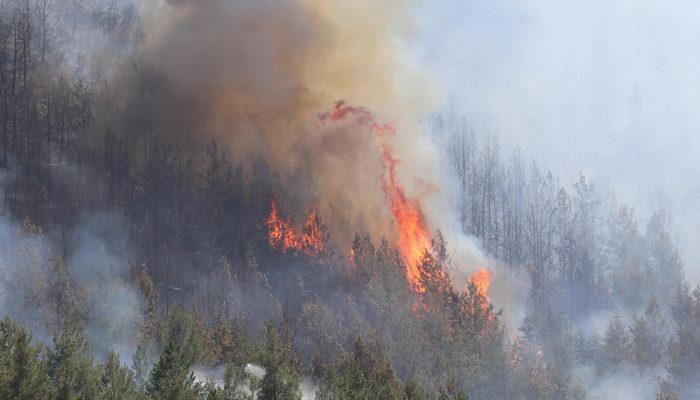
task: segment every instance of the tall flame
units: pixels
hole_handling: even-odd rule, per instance
[[[304,225],[299,245],[301,249],[305,254],[313,256],[321,253],[324,249],[324,234],[319,222],[318,216],[316,210],[313,210],[309,215]]]
[[[407,267],[407,277],[412,286],[420,293],[424,292],[425,288],[421,282],[421,278],[419,266],[425,252],[431,250],[432,246],[430,237],[426,228],[425,219],[417,199],[408,197],[397,179],[396,168],[400,161],[394,158],[392,154],[392,148],[388,145],[384,145],[383,156],[384,163],[388,170],[388,181],[385,177],[382,181],[385,194],[390,204],[391,210],[398,225],[398,236],[397,245],[400,253]]]
[[[276,201],[272,199],[271,206],[271,211],[267,220],[268,230],[268,242],[271,247],[280,251],[285,252],[298,246],[296,235],[291,225],[291,221],[289,218],[285,219],[280,218],[278,205]]]
[[[398,232],[397,247],[407,268],[407,279],[413,289],[420,293],[425,293],[425,288],[421,281],[421,275],[419,265],[426,251],[430,251],[432,248],[430,236],[426,227],[426,221],[417,198],[411,198],[405,192],[397,177],[396,169],[400,162],[393,154],[393,147],[381,140],[386,136],[395,135],[395,128],[391,125],[378,123],[372,113],[363,107],[357,107],[349,106],[342,100],[335,103],[334,107],[329,111],[319,115],[320,122],[344,120],[347,116],[353,116],[356,123],[367,128],[380,140],[383,164],[388,176],[382,176],[382,183],[384,192],[395,220],[398,226]]]
[[[481,268],[470,277],[470,281],[476,288],[477,294],[481,296],[485,301],[488,305],[489,299],[488,295],[488,291],[490,284],[490,273],[486,268]]]
[[[292,226],[291,218],[281,219],[279,209],[277,202],[273,199],[271,202],[271,212],[267,219],[268,231],[268,242],[271,247],[281,252],[285,253],[292,250],[311,256],[317,255],[323,251],[324,247],[324,235],[315,210],[309,215],[304,225],[303,230],[301,235],[297,235]]]

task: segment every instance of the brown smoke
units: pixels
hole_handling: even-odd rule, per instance
[[[181,0],[177,1],[143,1],[140,8],[144,36],[135,61],[147,76],[125,86],[140,98],[139,105],[129,104],[127,112],[148,112],[144,119],[158,118],[153,124],[168,134],[191,139],[217,137],[238,160],[263,161],[279,174],[285,189],[315,187],[322,219],[329,222],[335,240],[346,240],[355,230],[364,229],[374,234],[391,236],[393,222],[380,183],[382,172],[381,151],[371,133],[351,122],[321,125],[316,117],[340,99],[366,107],[397,127],[396,153],[403,160],[400,170],[410,190],[415,177],[430,183],[437,171],[430,167],[433,147],[420,134],[417,119],[427,108],[430,91],[425,77],[409,66],[401,44],[411,29],[410,2],[295,0],[274,1]]]
[[[396,160],[395,177],[408,197],[415,200],[422,211],[428,232],[442,231],[453,257],[449,272],[459,288],[465,285],[472,273],[486,266],[493,274],[493,298],[502,304],[514,302],[509,275],[500,265],[484,257],[474,239],[464,235],[456,215],[454,194],[441,155],[418,121],[435,105],[434,83],[413,64],[405,48],[412,31],[412,1],[334,0],[140,0],[138,45],[109,86],[111,103],[103,105],[110,124],[134,135],[147,130],[200,146],[214,136],[243,168],[253,168],[258,160],[271,167],[281,180],[278,194],[287,197],[285,213],[296,215],[297,231],[312,206],[328,227],[333,241],[346,252],[356,231],[367,231],[376,238],[383,236],[396,245],[399,239],[398,227],[382,185],[387,171],[382,159],[386,146],[392,149],[391,158]],[[325,123],[319,117],[340,100],[373,113],[378,124],[390,123],[395,133],[379,140],[367,127],[351,118]]]
[[[141,129],[148,127],[197,143],[216,136],[243,165],[251,166],[253,161],[263,161],[279,175],[282,182],[281,192],[293,192],[301,209],[317,202],[321,219],[329,226],[332,239],[341,246],[348,245],[354,233],[361,230],[396,241],[396,225],[381,184],[385,171],[382,161],[382,147],[368,129],[352,119],[325,124],[317,118],[339,99],[374,112],[378,121],[391,123],[397,134],[382,140],[393,149],[393,157],[400,161],[395,173],[409,196],[419,199],[430,232],[440,229],[445,234],[461,272],[455,275],[465,282],[470,272],[484,266],[483,257],[472,240],[463,235],[454,214],[449,189],[436,147],[422,130],[418,119],[429,110],[436,96],[429,78],[412,65],[403,47],[412,30],[411,1],[341,0],[263,0],[253,1],[211,0],[141,1],[141,41],[133,63],[141,73],[121,76],[113,95],[122,100],[120,113],[128,112]],[[290,210],[298,215],[306,215],[307,209]]]

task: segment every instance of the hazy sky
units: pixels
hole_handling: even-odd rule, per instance
[[[700,214],[695,207],[700,191],[700,37],[700,2],[672,0],[635,1],[628,0],[549,1],[545,0],[426,0],[420,4],[417,54],[442,84],[452,106],[463,112],[477,129],[489,130],[504,138],[503,142],[520,145],[525,154],[558,173],[564,182],[572,182],[580,170],[601,186],[615,187],[619,199],[634,206],[643,218],[659,198],[665,199],[680,233],[689,279],[700,282]]]

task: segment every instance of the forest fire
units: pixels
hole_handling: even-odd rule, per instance
[[[273,199],[271,202],[271,212],[267,219],[268,231],[268,240],[269,244],[272,248],[284,253],[293,250],[311,256],[317,255],[323,251],[324,247],[324,235],[315,210],[310,213],[304,225],[301,235],[297,235],[292,226],[291,220],[289,217],[285,219],[281,218],[277,202]]]
[[[425,293],[425,288],[421,281],[420,262],[426,251],[432,250],[431,239],[426,226],[426,221],[420,206],[418,199],[409,197],[398,180],[396,169],[400,161],[393,156],[393,148],[388,144],[381,141],[383,137],[396,134],[393,125],[378,123],[372,113],[363,107],[351,107],[341,100],[336,102],[332,110],[319,115],[319,120],[323,122],[344,120],[348,116],[356,117],[356,123],[369,129],[379,139],[382,150],[382,163],[386,173],[382,178],[382,184],[385,196],[398,227],[398,236],[396,244],[407,269],[406,275],[411,287],[419,293]]]
[[[490,283],[490,273],[486,268],[482,268],[471,276],[469,282],[475,286],[478,295],[484,298],[486,304],[488,304],[489,300],[488,294],[488,290]]]
[[[344,100],[339,100],[334,103],[334,107],[330,110],[319,115],[319,119],[321,122],[332,121],[338,121],[343,120],[349,115],[355,116],[357,124],[358,124],[367,128],[374,134],[380,136],[395,135],[395,128],[390,124],[385,123],[381,124],[377,122],[374,116],[370,111],[363,107],[356,107],[347,105]]]
[[[398,238],[397,245],[400,253],[407,267],[407,278],[414,289],[421,293],[426,290],[421,282],[419,264],[425,252],[431,250],[431,240],[425,225],[425,220],[417,199],[409,198],[402,187],[398,182],[396,174],[396,167],[400,161],[393,158],[390,146],[384,144],[383,158],[384,164],[388,171],[388,180],[384,177],[382,181],[385,194],[390,204],[391,210],[398,225]]]

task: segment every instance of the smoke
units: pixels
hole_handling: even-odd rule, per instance
[[[64,247],[27,219],[21,224],[15,223],[0,215],[0,316],[8,316],[25,324],[39,341],[49,342],[53,329],[80,315],[85,322],[83,333],[93,345],[93,353],[100,356],[114,350],[124,359],[129,359],[140,338],[132,332],[138,332],[142,322],[140,293],[128,282],[129,264],[125,251],[127,244],[117,216],[109,214],[99,214],[84,219],[72,233],[74,247],[69,257],[64,258]]]
[[[51,243],[41,235],[24,234],[22,226],[11,222],[4,217],[0,216],[0,315],[23,321],[33,331],[41,337],[48,337],[47,333],[40,330],[43,315],[38,312],[26,313],[26,309],[32,310],[31,299],[26,299],[20,294],[35,287],[45,292],[48,284],[39,279],[36,283],[33,278],[39,276],[45,276],[48,262],[51,255]]]
[[[382,144],[393,147],[393,157],[401,161],[396,172],[408,195],[419,200],[430,231],[442,230],[453,252],[454,267],[460,284],[466,283],[469,273],[489,263],[474,240],[464,235],[455,214],[456,203],[440,152],[420,125],[420,118],[435,107],[439,95],[431,78],[416,65],[405,45],[414,33],[413,2],[333,1],[262,1],[252,2],[215,0],[197,1],[157,1],[139,2],[142,37],[140,45],[107,90],[119,101],[103,105],[104,124],[138,136],[139,132],[170,136],[199,147],[212,138],[224,143],[230,155],[248,169],[262,162],[270,167],[281,179],[275,195],[282,197],[281,206],[296,215],[306,215],[311,207],[318,207],[320,218],[329,228],[332,240],[346,252],[356,231],[367,231],[377,238],[397,239],[397,227],[381,183],[386,167],[382,162]],[[352,119],[322,124],[318,117],[340,99],[373,112],[377,120],[394,126],[396,134],[379,141],[368,129]]]
[[[306,376],[301,379],[300,388],[302,395],[302,400],[311,400],[315,398],[318,387],[313,381],[310,377]],[[254,364],[246,364],[246,372],[252,376],[256,377],[258,379],[262,379],[266,372],[264,368],[258,365]]]
[[[340,99],[369,108],[393,123],[402,134],[395,144],[402,160],[419,160],[415,146],[428,141],[421,136],[414,119],[426,106],[417,91],[428,91],[423,77],[403,64],[399,38],[408,25],[407,4],[399,1],[393,5],[361,1],[352,2],[288,1],[236,2],[210,0],[206,1],[148,2],[141,5],[144,30],[144,43],[137,57],[139,64],[154,77],[148,82],[134,82],[125,90],[140,90],[144,84],[150,87],[151,102],[158,105],[159,125],[165,123],[165,131],[199,141],[215,137],[224,142],[236,160],[243,160],[249,166],[258,160],[270,165],[282,181],[281,194],[294,193],[288,200],[299,214],[318,201],[322,219],[328,222],[336,239],[347,241],[360,227],[378,235],[390,235],[391,217],[379,183],[382,172],[381,155],[370,133],[354,124],[319,126],[315,117]],[[420,162],[405,161],[405,168],[408,178],[426,178],[415,173],[430,167],[432,155],[426,152],[428,160]]]
[[[191,370],[196,382],[203,384],[207,382],[212,382],[215,386],[219,388],[223,388],[225,384],[225,367],[221,366],[216,368],[207,368],[196,366]]]
[[[223,388],[225,384],[225,367],[221,366],[217,368],[210,368],[196,367],[192,369],[196,381],[203,384],[207,382],[212,382],[216,387]],[[310,377],[306,376],[302,378],[299,389],[302,395],[302,400],[311,400],[315,399],[316,394],[318,387]],[[264,367],[254,364],[246,364],[245,370],[248,375],[259,380],[263,378],[266,372]],[[250,395],[250,380],[246,379],[238,389],[239,389]]]
[[[98,354],[113,351],[119,354],[122,359],[130,359],[138,343],[139,337],[132,332],[138,332],[142,324],[141,305],[141,296],[138,290],[131,284],[129,279],[130,269],[133,264],[129,259],[127,235],[125,229],[120,221],[124,220],[121,216],[108,213],[98,213],[82,222],[72,235],[73,252],[68,262],[72,277],[85,289],[88,318],[89,323],[85,330],[86,337],[97,346],[96,350]]]
[[[588,391],[588,398],[592,400],[624,400],[628,399],[651,400],[655,399],[658,388],[658,381],[651,374],[643,375],[636,372],[631,368],[621,368],[617,371],[611,372],[603,376],[598,375],[589,367],[578,367],[574,372],[574,376],[579,380],[584,383]]]
[[[557,172],[566,183],[573,182],[581,171],[603,187],[613,187],[619,200],[632,204],[644,219],[661,203],[672,215],[680,216],[674,222],[679,231],[689,279],[693,282],[700,280],[698,245],[700,215],[692,200],[698,196],[697,176],[699,171],[697,131],[700,121],[693,105],[698,103],[699,59],[695,50],[700,10],[697,3],[682,0],[592,1],[575,3],[510,0],[488,1],[427,1],[416,10],[421,28],[420,44],[414,48],[418,58],[441,79],[440,84],[449,89],[451,107],[464,114],[476,131],[486,131],[503,136],[506,143],[518,145],[546,168]]]

